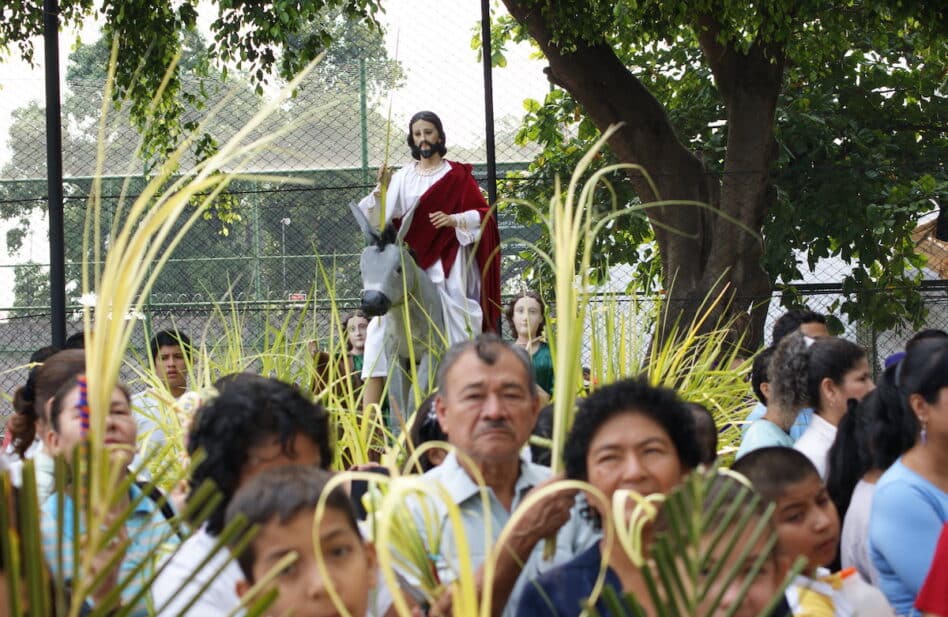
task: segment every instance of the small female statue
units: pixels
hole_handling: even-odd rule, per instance
[[[552,358],[549,347],[542,337],[545,323],[545,305],[540,295],[532,291],[523,291],[508,303],[505,313],[508,323],[516,336],[515,344],[525,349],[531,357],[536,384],[548,396],[552,394],[554,379]]]

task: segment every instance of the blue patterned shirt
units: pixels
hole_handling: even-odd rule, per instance
[[[130,542],[120,568],[119,580],[124,582],[143,561],[149,561],[123,590],[122,598],[125,603],[131,602],[144,586],[148,585],[156,565],[180,541],[174,530],[153,500],[146,496],[138,502],[126,522],[126,529]],[[61,528],[63,545],[61,561],[66,580],[73,579],[76,566],[73,561],[74,522],[77,510],[69,494],[63,495],[63,520],[57,524],[58,496],[55,492],[47,498],[42,507],[42,533],[45,556],[55,576],[60,566],[57,543]],[[135,615],[144,615],[150,598],[147,593],[136,604]],[[134,484],[130,488],[130,498],[133,502],[142,495],[142,491]],[[84,523],[80,521],[79,534],[85,534]]]

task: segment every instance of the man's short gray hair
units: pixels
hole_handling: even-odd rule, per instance
[[[488,365],[493,366],[502,351],[506,350],[512,352],[521,364],[527,377],[527,385],[532,398],[537,396],[535,378],[530,357],[524,348],[506,342],[493,333],[487,333],[476,336],[476,339],[459,342],[450,347],[442,358],[437,373],[437,387],[440,395],[444,396],[446,392],[446,377],[449,371],[466,352],[473,350],[481,361]]]

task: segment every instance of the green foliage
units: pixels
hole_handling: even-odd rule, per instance
[[[725,471],[712,468],[691,473],[664,501],[656,526],[658,530],[641,568],[648,590],[648,595],[658,617],[674,616],[703,617],[720,614],[733,615],[745,600],[751,584],[759,584],[758,577],[764,578],[769,587],[769,603],[765,606],[754,606],[759,617],[769,615],[780,600],[787,585],[802,568],[805,560],[799,558],[781,582],[777,577],[776,552],[777,534],[771,521],[775,504],[765,505],[744,479]],[[613,616],[645,616],[642,606],[632,594],[622,596],[608,586],[603,590],[601,601]],[[722,606],[723,595],[730,590],[729,606]],[[589,614],[597,617],[600,613],[595,606],[589,606]]]
[[[125,0],[103,3],[97,11],[93,0],[61,0],[59,4],[61,26],[77,26],[97,12],[104,20],[103,32],[107,50],[114,39],[119,42],[119,59],[116,67],[114,97],[116,103],[127,101],[131,121],[144,137],[142,152],[146,161],[158,162],[173,150],[181,138],[197,126],[185,117],[186,106],[200,105],[204,99],[201,92],[194,92],[185,87],[183,66],[165,72],[181,57],[199,59],[193,67],[198,75],[208,76],[211,63],[194,45],[198,0],[175,1]],[[286,80],[296,74],[332,43],[332,20],[326,20],[327,11],[351,19],[365,20],[374,26],[380,6],[377,0],[325,0],[301,3],[290,0],[279,0],[265,4],[235,0],[220,0],[214,4],[218,14],[211,24],[213,40],[208,50],[209,57],[225,65],[234,66],[248,76],[258,93],[276,75]],[[44,14],[33,0],[13,0],[5,3],[0,24],[0,54],[8,53],[14,45],[25,60],[33,62],[34,54],[30,39],[42,35]],[[199,138],[196,143],[195,155],[202,159],[213,151],[213,141]]]
[[[561,52],[583,44],[607,44],[663,107],[680,140],[704,161],[711,183],[717,183],[728,155],[728,110],[697,37],[708,25],[707,14],[718,29],[717,41],[742,54],[754,43],[785,45],[786,67],[774,133],[778,151],[773,170],[774,197],[764,219],[742,221],[762,231],[766,243],[762,264],[788,306],[802,302],[786,285],[801,278],[804,271],[796,255],[805,251],[810,270],[820,258],[839,257],[853,269],[839,275],[846,296],[828,309],[882,329],[907,321],[918,324],[925,314],[917,286],[924,261],[908,236],[920,217],[948,199],[948,176],[942,163],[948,150],[943,60],[948,53],[948,43],[937,31],[945,12],[925,3],[841,2],[831,11],[822,3],[768,2],[762,5],[733,2],[619,2],[549,3],[530,0],[517,4],[532,5],[543,14]],[[543,146],[527,175],[505,185],[506,196],[538,201],[546,199],[553,175],[564,177],[600,134],[572,96],[555,87],[542,102],[529,100],[518,139]],[[603,246],[596,267],[602,273],[608,265],[633,264],[638,286],[649,289],[660,267],[645,219],[624,219],[614,246]],[[493,28],[495,50],[527,37],[522,25],[507,16],[496,19]],[[615,178],[620,204],[636,203],[630,187]],[[517,215],[524,223],[536,220],[532,213],[522,209]],[[607,207],[611,196],[602,193],[598,207]],[[658,177],[664,170],[648,169]]]
[[[161,303],[219,298],[230,289],[237,298],[262,300],[285,296],[288,291],[308,291],[316,277],[312,254],[323,253],[327,266],[346,273],[351,266],[340,256],[340,264],[330,264],[334,253],[356,253],[361,239],[342,201],[361,197],[367,175],[360,170],[337,169],[330,172],[298,172],[320,186],[350,187],[347,191],[302,190],[271,179],[234,183],[212,203],[157,282],[152,300]],[[342,135],[358,140],[359,102],[358,58],[364,59],[368,97],[375,97],[400,83],[403,74],[397,62],[388,59],[380,35],[373,25],[346,19],[337,10],[309,30],[328,29],[334,41],[331,50],[300,85],[295,96],[252,133],[261,138],[283,126],[291,125],[303,135]],[[98,153],[94,127],[99,117],[109,52],[105,38],[90,44],[80,44],[70,53],[63,111],[68,121],[64,123],[65,221],[68,297],[72,303],[79,297],[78,284],[85,202],[92,189],[90,176]],[[188,35],[190,53],[178,68],[186,91],[193,94],[183,111],[188,119],[211,115],[201,126],[201,136],[210,150],[229,139],[264,102],[239,75],[202,72],[212,60],[199,36]],[[37,146],[36,126],[43,126],[43,108],[34,102],[15,111],[9,139],[12,156],[2,173],[5,177],[38,179],[0,183],[0,217],[16,223],[7,230],[8,248],[16,252],[45,203],[45,157]],[[128,104],[112,114],[106,135],[104,169],[132,176],[103,178],[106,217],[101,224],[110,227],[112,215],[123,199],[133,199],[147,182],[136,150],[138,139],[131,138]],[[16,273],[15,307],[42,306],[48,304],[48,286],[35,285],[35,268]],[[260,166],[300,169],[299,153],[288,147],[269,153]],[[367,115],[367,140],[382,140],[387,123],[376,112]],[[226,101],[226,108],[202,113],[199,99]],[[326,165],[357,164],[357,151],[345,161],[327,158]],[[354,297],[357,280],[339,296]],[[281,256],[289,255],[285,276]]]
[[[502,195],[508,201],[501,204],[503,208],[512,209],[519,223],[527,227],[542,223],[542,213],[534,208],[525,207],[516,202],[523,200],[533,203],[548,203],[554,197],[554,178],[568,178],[599,133],[589,118],[581,118],[581,111],[573,99],[561,90],[552,90],[542,103],[530,98],[523,103],[526,110],[525,124],[516,135],[517,144],[532,142],[543,144],[544,151],[533,160],[526,171],[507,172],[507,182],[501,184]],[[648,244],[653,238],[644,212],[638,211],[609,222],[607,231],[593,238],[591,282],[597,284],[607,280],[609,266],[619,264],[633,264],[635,275],[629,287],[639,291],[650,292],[656,281],[653,261],[654,245]],[[593,204],[596,219],[616,209],[627,209],[640,203],[628,183],[624,181],[624,170],[609,172],[605,181],[595,188]],[[526,279],[533,279],[536,287],[543,289],[552,288],[555,273],[550,263],[532,258],[533,249],[522,255],[528,263],[522,275]],[[588,178],[599,171],[618,162],[609,150],[602,150],[592,161],[583,178]],[[551,248],[549,234],[544,234],[538,239],[537,246],[549,254]]]
[[[46,267],[33,262],[22,265],[18,268],[14,284],[14,300],[11,315],[18,315],[22,316],[31,314],[35,311],[35,307],[45,307],[49,301],[49,275]]]

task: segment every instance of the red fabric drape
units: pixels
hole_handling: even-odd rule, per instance
[[[452,169],[422,195],[413,215],[410,229],[405,236],[405,241],[414,252],[418,263],[422,268],[428,269],[440,258],[446,278],[450,273],[456,259],[459,247],[454,228],[450,227],[436,229],[428,216],[437,211],[453,214],[475,210],[480,214],[482,228],[475,255],[481,278],[481,303],[484,319],[482,326],[483,332],[497,332],[501,313],[500,284],[500,236],[495,213],[487,204],[471,172],[472,165],[447,161]]]

